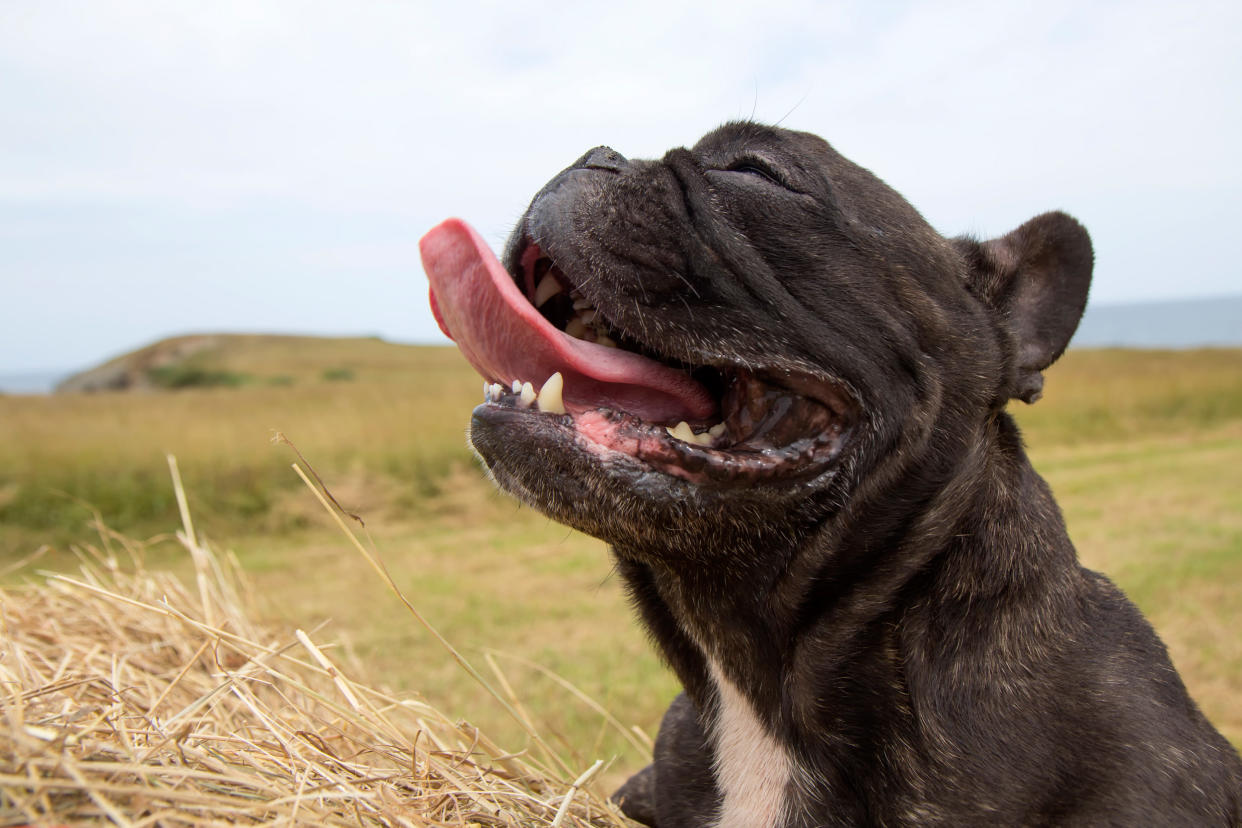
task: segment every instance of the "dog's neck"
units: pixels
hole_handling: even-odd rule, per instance
[[[904,684],[901,642],[888,639],[898,617],[909,617],[908,593],[968,604],[972,596],[1017,589],[1038,598],[1062,573],[1074,569],[1075,556],[1052,498],[1024,455],[1014,424],[1003,414],[988,426],[989,436],[927,478],[927,463],[910,464],[924,477],[892,480],[888,491],[875,494],[874,502],[891,502],[894,488],[921,492],[921,506],[894,516],[866,503],[855,503],[794,546],[733,550],[732,565],[659,564],[647,550],[640,558],[617,548],[619,567],[642,617],[699,710],[713,710],[720,695],[718,671],[750,702],[763,725],[783,743],[800,741],[799,709],[819,705],[825,687],[863,670],[893,687]],[[1043,536],[1017,544],[1025,526],[1038,526]],[[849,719],[848,699],[833,713],[838,721]],[[931,588],[909,590],[916,581]],[[724,550],[712,550],[713,557],[731,554]],[[874,713],[860,708],[860,720]]]

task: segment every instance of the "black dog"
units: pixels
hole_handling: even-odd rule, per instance
[[[422,241],[436,317],[491,384],[471,423],[471,440],[498,484],[557,520],[609,541],[641,617],[685,688],[664,718],[653,763],[617,792],[626,814],[660,828],[899,825],[1242,825],[1242,761],[1193,704],[1151,627],[1108,579],[1080,567],[1051,493],[1029,464],[1006,404],[1040,397],[1044,371],[1065,349],[1085,306],[1094,257],[1087,232],[1065,213],[1045,213],[995,241],[941,238],[898,193],[812,135],[738,122],[658,161],[629,161],[605,147],[592,150],[537,195],[498,263],[472,229],[451,219]]]

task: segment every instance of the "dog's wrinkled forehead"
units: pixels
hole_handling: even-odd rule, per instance
[[[870,351],[864,362],[872,366],[890,359],[888,344],[907,335],[905,330],[946,321],[927,309],[963,301],[962,257],[902,196],[869,171],[847,159],[820,136],[750,123],[733,123],[711,132],[689,150],[699,168],[696,173],[679,172],[683,181],[703,177],[706,196],[686,187],[691,222],[713,249],[709,261],[720,255],[731,265],[725,279],[746,284],[745,294],[765,297],[762,308],[746,307],[750,320],[769,315],[768,335],[791,345],[791,351],[820,364],[836,363],[840,369],[855,372],[841,364],[843,341]],[[674,170],[684,162],[674,149],[663,161]],[[712,280],[713,289],[722,283],[718,270]]]
[[[761,236],[765,224],[775,225],[782,234],[793,223],[801,221],[823,233],[830,228],[857,249],[882,252],[885,261],[908,254],[925,258],[929,252],[949,251],[946,241],[934,231],[908,201],[872,173],[841,155],[826,141],[817,135],[750,123],[736,123],[723,126],[702,138],[691,150],[708,171],[742,169],[761,173],[779,187],[768,187],[754,198],[731,201],[732,213],[749,204],[754,206],[754,212],[741,230]]]
[[[751,123],[732,123],[721,127],[707,134],[693,146],[692,151],[701,158],[708,167],[718,166],[727,168],[732,163],[752,156],[789,166],[812,175],[831,164],[834,158],[840,158],[825,140],[816,135]]]

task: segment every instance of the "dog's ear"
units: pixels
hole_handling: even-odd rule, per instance
[[[1042,395],[1043,371],[1063,353],[1077,327],[1086,304],[1093,267],[1093,252],[1089,234],[1076,220],[1063,212],[1050,212],[1035,217],[1002,237],[984,242],[955,238],[954,243],[965,256],[970,267],[969,288],[993,310],[1011,333],[1016,347],[1015,383],[1009,395],[1033,404]]]

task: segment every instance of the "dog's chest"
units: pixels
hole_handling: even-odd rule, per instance
[[[788,753],[763,725],[749,700],[724,674],[714,660],[709,659],[710,674],[717,690],[719,706],[711,734],[715,750],[715,775],[721,798],[721,808],[713,828],[771,828],[785,824],[789,806],[788,789],[794,773],[794,765]]]

